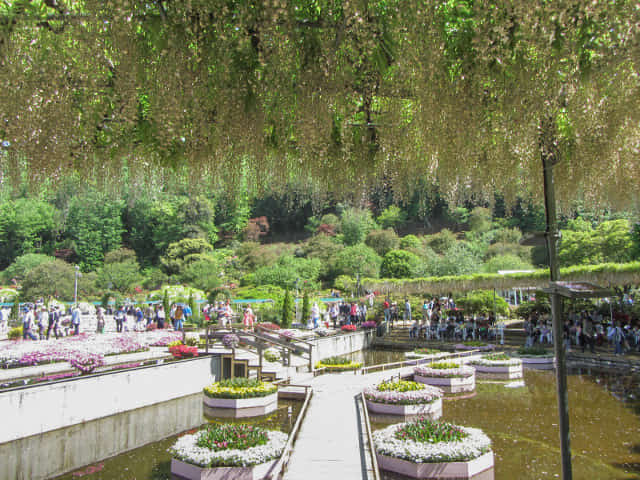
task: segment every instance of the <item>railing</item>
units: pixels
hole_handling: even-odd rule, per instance
[[[362,367],[363,368],[354,371],[354,375],[359,373],[364,374],[371,373],[372,370],[379,370],[384,371],[384,370],[400,368],[407,366],[412,366],[426,363],[430,363],[435,360],[457,358],[471,356],[481,351],[477,349],[460,352],[450,353],[445,353],[434,355],[430,355],[420,358],[401,361],[374,365]]]
[[[270,480],[279,480],[283,478],[284,471],[292,452],[293,444],[297,437],[303,419],[306,413],[313,391],[310,385],[299,385],[289,384],[290,387],[305,388],[305,399],[302,407],[299,413],[293,428],[290,434],[281,456],[264,478]]]
[[[368,410],[364,393],[360,392],[361,399],[363,412],[365,421],[366,433],[369,445],[369,451],[371,458],[373,474],[374,480],[381,480],[375,447],[373,441]]]

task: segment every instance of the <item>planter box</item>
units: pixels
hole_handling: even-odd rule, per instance
[[[417,463],[384,455],[377,454],[378,463],[381,469],[397,473],[414,478],[423,479],[468,479],[480,473],[493,467],[494,463],[493,452],[489,452],[477,458],[466,462]]]
[[[492,378],[509,379],[513,379],[522,378],[523,374],[522,364],[505,366],[493,366],[477,365],[473,365],[477,373],[491,375]]]
[[[265,415],[274,411],[277,407],[277,391],[272,394],[267,396],[261,397],[238,399],[214,398],[203,395],[203,401],[207,409],[207,413],[213,416],[217,416],[229,418],[242,418]]]
[[[540,369],[553,369],[555,365],[555,356],[536,356],[528,357],[524,356],[520,358],[522,363],[525,368]]]
[[[442,399],[440,398],[431,403],[427,404],[400,405],[396,404],[389,404],[374,402],[366,400],[367,407],[371,413],[382,415],[397,415],[402,416],[425,415],[433,419],[441,418],[442,412]]]
[[[197,466],[172,458],[171,465],[171,473],[187,480],[259,480],[264,478],[277,461],[277,459],[264,463],[249,467],[221,467],[205,468]]]
[[[475,390],[475,374],[468,377],[425,377],[415,374],[414,375],[414,381],[442,388],[445,392],[450,393],[469,392]]]

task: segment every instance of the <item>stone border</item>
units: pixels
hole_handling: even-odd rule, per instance
[[[372,413],[380,415],[397,415],[401,416],[426,415],[433,419],[441,418],[442,412],[442,398],[439,398],[430,403],[424,404],[389,404],[376,402],[366,399],[366,403],[368,410]]]
[[[475,364],[473,366],[478,374],[487,374],[492,376],[492,378],[515,379],[523,377],[523,368],[522,363],[517,365],[497,366],[479,365]]]
[[[475,372],[473,375],[465,377],[425,377],[415,374],[414,375],[414,381],[442,388],[448,393],[469,392],[475,390]]]
[[[468,479],[494,466],[494,459],[493,452],[490,451],[475,459],[465,462],[416,463],[406,460],[379,454],[376,455],[381,469],[420,479]]]
[[[194,465],[172,458],[171,463],[171,473],[187,480],[258,480],[263,479],[267,475],[278,460],[276,459],[260,464],[252,466],[228,467],[219,467],[205,468]]]
[[[211,413],[215,416],[219,416],[229,418],[242,418],[265,415],[274,411],[277,407],[278,392],[276,391],[268,396],[236,399],[220,398],[212,398],[203,393],[203,402],[209,410],[207,413]]]

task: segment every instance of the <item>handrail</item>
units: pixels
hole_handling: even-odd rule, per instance
[[[287,464],[292,451],[293,444],[297,436],[303,419],[306,413],[313,391],[310,385],[289,385],[295,387],[305,387],[305,399],[302,407],[299,413],[293,428],[286,443],[282,454],[278,460],[273,466],[264,478],[270,480],[278,480],[283,478],[284,468]]]
[[[361,396],[362,406],[364,414],[366,431],[369,444],[369,449],[371,457],[373,472],[374,476],[374,480],[380,480],[380,475],[375,448],[373,441],[368,410],[365,397],[363,392],[360,393]]]
[[[420,358],[389,363],[365,366],[353,372],[357,374],[359,372],[364,375],[373,369],[382,369],[383,371],[390,368],[400,368],[406,366],[417,365],[425,363],[429,363],[437,359],[457,358],[472,355],[481,351],[482,350],[477,349],[460,352],[445,353],[436,355],[430,355]]]

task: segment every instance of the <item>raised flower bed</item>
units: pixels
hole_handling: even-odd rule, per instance
[[[522,378],[523,374],[522,365],[522,361],[517,358],[512,358],[504,354],[498,353],[500,354],[491,354],[482,356],[480,359],[471,360],[468,364],[473,365],[477,373],[489,375],[493,378],[502,379],[511,379]]]
[[[475,390],[475,371],[473,367],[458,364],[451,362],[436,362],[421,366],[414,367],[414,381],[442,388],[445,392],[450,393],[470,392]]]
[[[528,368],[543,369],[553,369],[555,362],[555,357],[553,352],[541,347],[523,347],[516,351],[524,367]]]
[[[481,341],[468,341],[461,344],[455,344],[455,349],[464,351],[468,350],[491,351],[495,349],[495,345],[486,343]]]
[[[405,358],[410,359],[419,359],[427,357],[436,357],[447,355],[447,353],[440,350],[428,348],[417,348],[409,352],[405,352]]]
[[[330,357],[316,363],[315,368],[318,369],[325,369],[329,373],[335,373],[354,370],[358,369],[362,367],[362,362],[354,362],[348,358],[334,357]]]
[[[240,378],[234,378],[214,383],[203,389],[204,397],[204,404],[209,408],[209,412],[215,416],[225,417],[240,418],[265,415],[277,409],[277,386],[267,382],[263,382],[256,379]]]
[[[373,413],[384,415],[399,415],[403,416],[424,415],[434,419],[442,416],[442,400],[443,392],[439,388],[411,381],[400,380],[393,382],[384,382],[374,386],[366,388],[363,392],[369,410]]]
[[[373,440],[379,465],[381,469],[420,479],[430,479],[445,478],[466,479],[491,468],[494,463],[490,439],[479,429],[458,426],[423,418],[411,422],[396,424],[373,433]]]
[[[251,425],[237,424],[212,425],[195,433],[182,436],[169,450],[172,456],[171,473],[190,480],[221,480],[225,479],[244,480],[254,480],[264,478],[282,454],[288,437],[282,432],[266,430]]]

